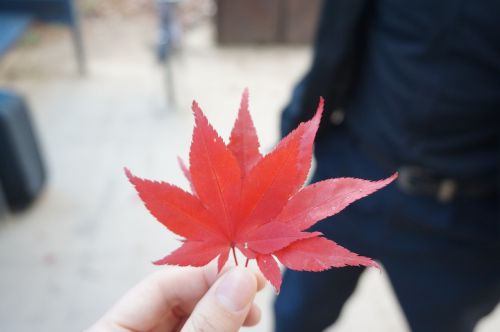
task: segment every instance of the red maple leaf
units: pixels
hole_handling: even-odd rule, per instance
[[[192,106],[195,122],[189,158],[189,169],[180,158],[180,166],[191,185],[191,194],[171,184],[138,178],[126,169],[126,174],[150,213],[171,231],[184,238],[181,247],[154,264],[204,266],[217,257],[219,270],[226,264],[231,249],[237,265],[235,249],[239,249],[249,260],[254,259],[265,277],[279,290],[281,283],[281,275],[276,259],[289,268],[297,270],[317,271],[350,265],[378,266],[369,258],[360,256],[323,237],[321,233],[306,231],[315,223],[339,212],[353,202],[372,193],[393,181],[397,174],[384,180],[375,182],[352,178],[341,178],[325,180],[302,188],[311,166],[313,143],[323,110],[323,102],[321,98],[316,114],[310,121],[303,123],[279,143],[272,152],[264,156],[259,151],[259,141],[248,108],[248,91],[244,90],[238,116],[230,136],[229,145],[224,142],[210,124],[196,102]]]

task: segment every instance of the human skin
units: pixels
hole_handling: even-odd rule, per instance
[[[237,267],[226,270],[219,274],[213,266],[202,268],[178,268],[166,269],[155,273],[148,277],[128,291],[106,314],[87,330],[87,332],[122,332],[155,331],[210,332],[214,331],[225,332],[238,331],[241,326],[252,326],[258,323],[260,319],[260,310],[253,302],[256,293],[264,287],[265,281],[261,275],[242,267]]]

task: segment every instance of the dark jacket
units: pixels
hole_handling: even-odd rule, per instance
[[[402,165],[418,166],[449,177],[479,181],[498,181],[500,160],[500,1],[418,0],[326,0],[323,7],[314,48],[314,57],[309,71],[296,87],[293,96],[282,117],[282,134],[288,133],[297,123],[310,117],[315,109],[320,95],[325,97],[327,110],[345,109],[345,120],[343,124],[364,149],[395,167]],[[320,137],[335,129],[326,115],[322,124]]]

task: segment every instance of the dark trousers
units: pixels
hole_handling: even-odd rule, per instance
[[[400,191],[395,183],[380,191],[355,203],[339,214],[319,223],[314,229],[321,231],[329,238],[357,253],[374,258],[384,266],[412,332],[459,332],[472,331],[478,320],[492,311],[500,300],[500,217],[497,196],[479,199],[458,199],[449,203],[441,203],[429,197],[408,195]],[[347,267],[325,271],[321,273],[286,271],[280,293],[275,302],[276,332],[311,331],[322,331],[337,320],[346,301],[354,291],[364,268]],[[317,167],[313,182],[332,177],[351,176],[374,180],[388,176],[392,171],[383,168],[360,151],[345,128],[322,138],[316,145]]]

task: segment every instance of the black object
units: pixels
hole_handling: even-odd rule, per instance
[[[0,90],[0,182],[4,193],[5,199],[10,209],[14,211],[18,211],[28,207],[31,202],[35,199],[43,187],[46,179],[46,171],[43,163],[41,154],[31,122],[27,105],[23,98],[14,93]]]

